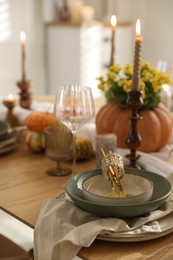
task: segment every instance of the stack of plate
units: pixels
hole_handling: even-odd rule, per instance
[[[6,136],[8,132],[8,130],[10,126],[7,122],[1,121],[0,122],[0,140],[3,140]]]
[[[126,168],[125,170],[126,174],[132,174],[140,176],[149,180],[153,183],[153,193],[151,199],[148,201],[143,203],[139,203],[124,205],[110,205],[104,202],[96,202],[88,200],[84,194],[82,189],[83,181],[89,177],[101,174],[101,169],[92,170],[75,176],[70,179],[66,184],[66,191],[75,204],[84,210],[98,216],[105,217],[121,217],[119,218],[135,217],[143,215],[156,209],[162,204],[163,204],[170,194],[172,187],[171,183],[165,178],[155,173],[144,170],[142,170],[131,168]]]
[[[16,131],[11,131],[9,134],[10,126],[7,122],[1,121],[0,122],[0,154],[2,154],[6,153],[15,149],[17,145],[17,139],[18,135],[17,135]]]

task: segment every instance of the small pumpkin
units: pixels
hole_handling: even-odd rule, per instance
[[[76,160],[83,160],[91,158],[94,154],[93,148],[91,143],[89,139],[84,137],[77,136],[76,139],[75,148],[76,146]]]
[[[142,119],[138,121],[138,127],[139,133],[141,137],[141,144],[138,150],[145,152],[157,152],[167,144],[171,135],[172,131],[172,119],[166,107],[161,103],[158,106],[151,109],[145,109],[141,110],[139,114],[142,118]],[[102,107],[98,112],[96,116],[96,130],[98,134],[115,133],[117,136],[117,146],[123,148],[127,148],[126,141],[129,132],[131,121],[128,119],[131,115],[131,110],[119,107],[115,102],[109,102]]]
[[[32,111],[26,118],[24,122],[28,129],[34,132],[41,133],[43,133],[45,128],[50,126],[59,125],[61,124],[56,118],[53,113],[44,112],[38,111]]]
[[[30,150],[33,152],[40,152],[44,150],[43,143],[43,134],[34,132],[29,130],[28,131],[26,135],[26,140],[25,138],[27,146],[29,149]]]
[[[26,134],[25,140],[28,148],[29,148],[29,150],[35,153],[41,152],[45,151],[45,137],[43,133],[38,133],[28,130]],[[93,148],[91,143],[89,139],[83,137],[77,136],[76,139],[76,145],[75,143],[76,151],[76,160],[83,160],[91,158],[94,154]]]

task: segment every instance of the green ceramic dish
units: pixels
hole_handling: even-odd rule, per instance
[[[7,134],[9,128],[9,124],[8,123],[4,121],[0,121],[0,140],[3,140]]]
[[[120,218],[135,217],[143,215],[158,208],[162,204],[164,203],[169,196],[171,192],[172,186],[170,182],[165,178],[155,173],[143,170],[136,169],[130,168],[125,169],[127,175],[128,173],[135,174],[147,178],[153,182],[154,186],[153,194],[151,200],[142,204],[125,205],[125,206],[121,205],[117,206],[93,202],[86,200],[83,195],[82,186],[82,181],[89,177],[97,174],[101,174],[101,169],[92,170],[75,176],[70,179],[66,184],[66,191],[75,204],[84,210],[98,216],[105,217],[118,217]]]

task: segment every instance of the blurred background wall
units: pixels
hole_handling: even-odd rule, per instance
[[[49,93],[49,87],[47,78],[48,69],[46,36],[46,32],[47,24],[58,19],[58,9],[62,4],[61,0],[0,0],[0,96],[7,96],[10,92],[17,95],[19,91],[15,83],[21,79],[21,55],[20,32],[24,30],[27,36],[26,56],[27,78],[33,82],[32,87],[32,91],[33,95],[43,95]],[[143,40],[142,51],[142,58],[149,61],[153,66],[157,66],[159,61],[166,61],[167,68],[172,74],[173,66],[173,36],[172,32],[173,24],[173,15],[172,17],[173,4],[173,0],[82,0],[84,5],[88,4],[92,6],[94,10],[94,19],[106,23],[110,23],[110,18],[112,14],[116,14],[119,23],[127,23],[131,24],[131,37],[134,38],[135,34],[135,25],[137,17],[141,19]],[[129,44],[128,50],[130,62],[133,62],[133,42]],[[72,5],[74,0],[69,0],[69,5]],[[111,35],[111,27],[110,32]]]

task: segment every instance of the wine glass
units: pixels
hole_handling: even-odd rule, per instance
[[[71,130],[73,137],[73,175],[75,175],[76,171],[76,150],[75,148],[76,134],[79,128],[83,125],[93,117],[95,112],[94,101],[92,94],[91,88],[84,86],[72,85],[68,85],[66,86],[62,86],[57,89],[57,91],[55,101],[54,111],[57,118],[59,120]]]
[[[71,132],[67,127],[63,125],[58,125],[60,126],[53,126],[49,127],[44,130],[45,142],[45,149],[47,157],[51,160],[55,161],[56,163],[56,167],[52,168],[51,168],[46,171],[48,175],[55,176],[64,176],[69,174],[73,171],[69,168],[63,166],[61,162],[66,161],[72,158],[72,136]]]

